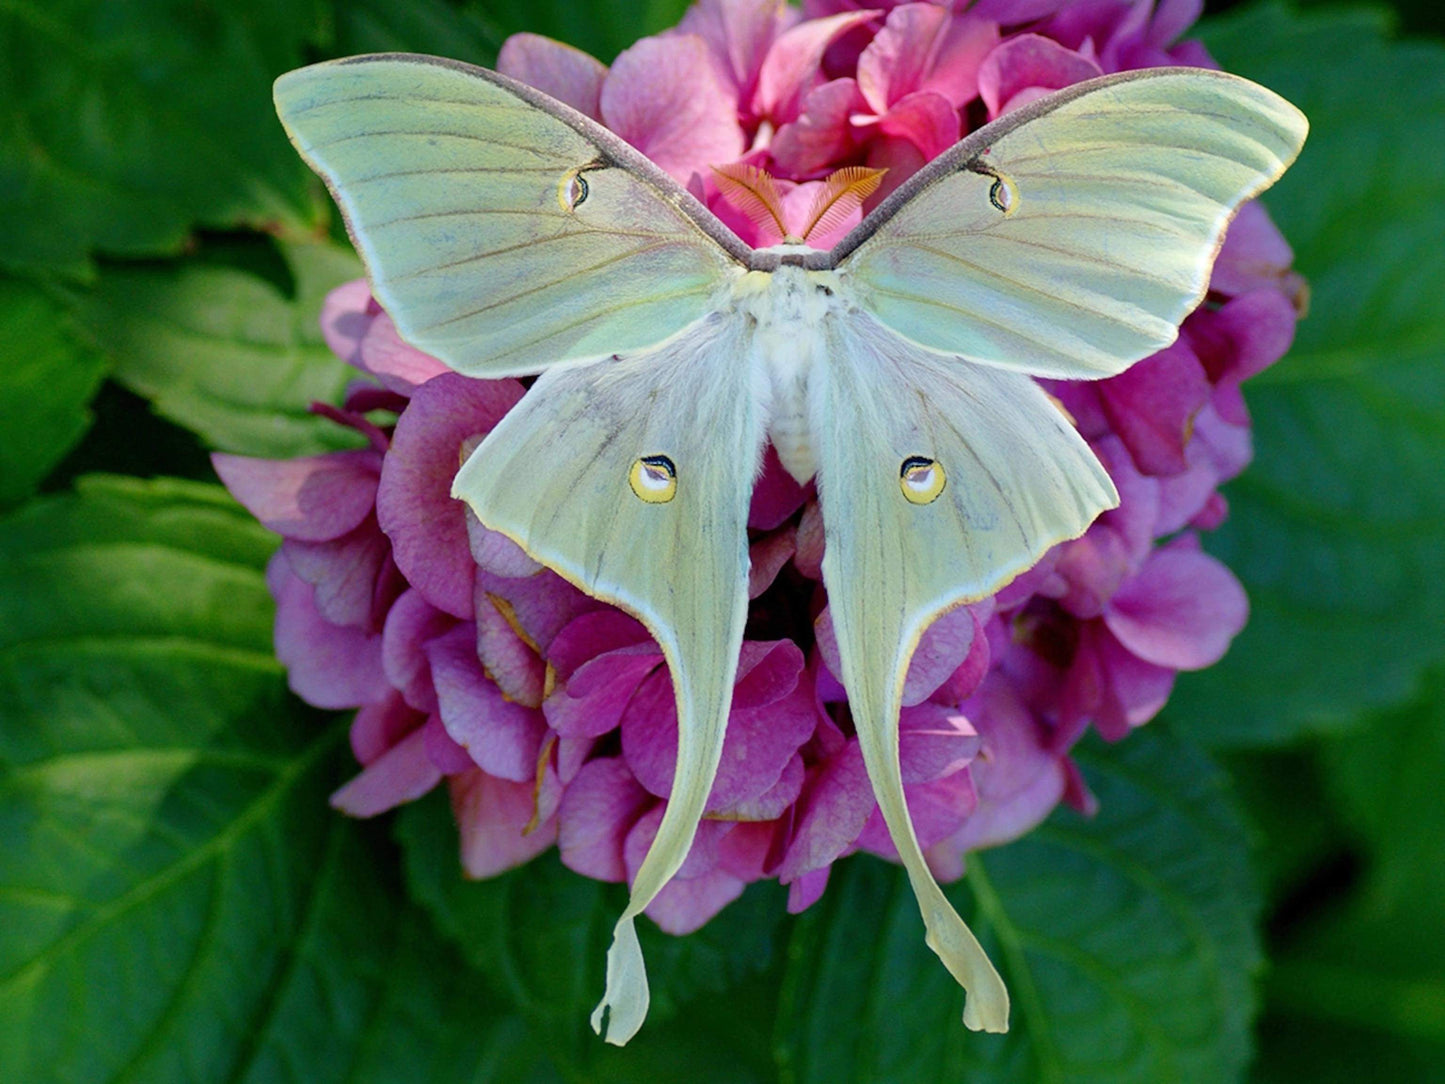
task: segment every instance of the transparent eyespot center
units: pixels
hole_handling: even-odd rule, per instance
[[[946,476],[943,466],[932,459],[913,455],[903,461],[900,470],[900,487],[904,497],[913,504],[922,505],[931,503],[941,494],[945,486]]]
[[[589,192],[588,185],[579,168],[565,173],[558,186],[558,198],[559,204],[564,211],[570,212],[574,210],[587,199]]]
[[[667,503],[675,497],[677,487],[676,470],[673,460],[663,455],[642,456],[634,462],[629,473],[629,482],[632,490],[637,497],[647,503]]]
[[[995,174],[993,183],[990,189],[989,198],[992,205],[1007,217],[1016,211],[1019,203],[1017,188],[1011,180],[1001,174]]]

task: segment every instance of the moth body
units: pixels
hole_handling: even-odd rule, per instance
[[[799,266],[782,265],[771,271],[749,271],[736,282],[731,302],[751,337],[749,360],[754,369],[754,387],[761,389],[766,431],[785,469],[802,484],[816,474],[816,441],[809,422],[809,387],[816,366],[823,361],[826,322],[842,317],[850,307],[839,275],[835,272],[807,270]],[[779,246],[780,251],[813,251],[804,246]]]

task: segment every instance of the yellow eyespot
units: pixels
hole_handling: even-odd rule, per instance
[[[572,212],[587,199],[589,192],[588,185],[580,168],[569,171],[564,175],[559,183],[557,194],[560,207],[566,212]]]
[[[989,198],[992,205],[1007,217],[1016,212],[1019,202],[1019,197],[1017,189],[1013,182],[1002,174],[993,174],[994,180],[989,192]]]
[[[672,460],[664,455],[650,455],[636,459],[629,473],[629,482],[632,490],[637,497],[646,503],[666,503],[673,499],[677,491],[676,469]]]
[[[931,503],[942,493],[946,482],[946,475],[943,466],[932,459],[919,456],[913,456],[903,460],[900,471],[900,487],[904,497],[913,504],[922,505]]]

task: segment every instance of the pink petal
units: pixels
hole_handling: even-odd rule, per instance
[[[1230,225],[1215,263],[1211,278],[1210,289],[1227,294],[1239,294],[1261,288],[1285,288],[1292,276],[1293,252],[1262,204],[1252,200],[1241,207]]]
[[[645,38],[618,56],[603,86],[600,103],[601,114],[607,126],[684,184],[694,172],[706,174],[709,167],[735,160],[744,150],[743,133],[737,120],[738,102],[719,70],[706,42],[691,33]]]
[[[797,20],[797,12],[773,0],[700,0],[690,7],[677,26],[679,32],[698,35],[707,43],[730,79],[738,102],[749,102],[764,59],[774,40]]]
[[[1234,636],[1244,627],[1248,610],[1247,597],[1235,577],[1223,564],[1204,553],[1173,547],[1158,550],[1137,576],[1125,583],[1115,595],[1104,619],[1110,630],[1129,651],[1148,662],[1175,669],[1192,670],[1210,666],[1222,658]]]
[[[463,503],[450,498],[450,484],[460,464],[461,447],[471,438],[488,432],[521,397],[524,389],[514,380],[481,381],[447,372],[419,388],[397,423],[376,496],[379,524],[392,541],[396,563],[411,584],[435,607],[462,619],[472,616],[474,563],[471,558]]]
[[[1202,365],[1186,343],[1180,341],[1139,362],[1099,386],[1102,404],[1111,424],[1129,450],[1140,471],[1152,475],[1171,475],[1187,469],[1184,450],[1192,431],[1193,418],[1209,399],[1211,388]]]
[[[421,727],[427,720],[427,716],[407,705],[399,693],[393,690],[382,699],[365,704],[357,711],[349,731],[349,740],[354,756],[363,765],[368,765],[412,731]]]
[[[269,529],[288,538],[317,542],[337,539],[360,526],[374,507],[383,457],[375,450],[365,449],[284,460],[269,460],[213,452],[212,466],[232,495]]]
[[[1060,750],[1068,748],[1078,736],[1078,722],[1091,718],[1100,735],[1110,741],[1120,740],[1133,728],[1147,722],[1161,709],[1173,687],[1175,670],[1144,661],[1123,646],[1102,622],[1090,622],[1081,629],[1075,658],[1061,691],[1059,714],[1069,724],[1055,735],[1053,746]]]
[[[490,775],[515,782],[535,781],[539,756],[547,728],[540,711],[508,701],[482,669],[475,652],[475,631],[465,624],[427,645],[427,656],[431,665],[441,720],[451,738],[467,751],[474,762]]]
[[[975,808],[977,800],[969,773],[962,771],[941,779],[905,787],[905,797],[915,832],[922,847],[930,847],[956,832]],[[881,814],[876,805],[857,840],[858,847],[892,860],[897,861],[897,852]]]
[[[1022,96],[1029,91],[1050,92],[1104,74],[1095,62],[1051,39],[1035,34],[1021,34],[1006,39],[988,54],[980,67],[978,78],[980,93],[992,119],[1031,100]]]
[[[807,92],[796,117],[780,126],[767,148],[778,172],[795,177],[812,175],[850,156],[856,146],[850,117],[867,107],[854,79],[842,78],[825,83]]]
[[[442,773],[427,756],[425,731],[425,726],[413,732],[372,762],[358,775],[331,796],[330,803],[333,807],[354,817],[370,817],[421,797],[432,789],[442,778]]]
[[[332,625],[322,618],[314,605],[314,589],[295,576],[279,552],[267,566],[267,584],[278,605],[274,634],[277,658],[288,669],[288,684],[295,693],[313,706],[330,709],[352,708],[387,697],[390,691],[381,666],[382,637],[359,629]]]
[[[968,607],[957,607],[938,618],[925,630],[911,659],[904,686],[902,703],[906,706],[923,702],[962,665],[970,652],[976,628],[975,618]],[[814,627],[817,646],[823,660],[835,677],[842,673],[830,608],[825,608],[815,621]]]
[[[916,147],[925,160],[929,160],[944,152],[960,138],[960,119],[956,110],[945,97],[931,91],[918,91],[898,100],[879,121],[879,131],[888,136],[906,140]]]
[[[360,369],[359,358],[360,344],[368,328],[381,310],[372,299],[369,283],[363,278],[342,284],[329,292],[323,303],[320,315],[321,329],[328,348],[339,358]]]
[[[314,600],[319,613],[331,624],[359,627],[374,632],[373,607],[376,600],[376,585],[386,566],[390,551],[389,543],[372,518],[368,517],[361,526],[335,540],[323,542],[309,542],[293,539],[283,540],[282,551],[293,572],[301,579],[316,588]]]
[[[638,818],[656,801],[637,783],[621,758],[593,759],[583,767],[566,787],[558,813],[558,847],[563,864],[579,873],[601,881],[622,882],[627,879],[627,866],[624,856],[624,842]]]
[[[544,567],[525,553],[522,547],[508,537],[481,524],[468,506],[465,510],[469,544],[473,560],[481,570],[505,577],[528,577],[538,572]]]
[[[972,725],[957,709],[929,703],[904,709],[900,715],[900,764],[905,785],[924,783],[951,775],[966,768],[979,752],[980,738]]]
[[[465,748],[451,737],[440,717],[434,714],[428,718],[424,727],[426,752],[430,760],[446,775],[454,775],[473,770],[477,766]]]
[[[770,531],[779,527],[803,505],[808,495],[808,490],[793,479],[782,466],[775,449],[769,443],[764,452],[761,474],[754,486],[747,525],[756,530]]]
[[[748,594],[750,599],[756,599],[770,587],[783,568],[794,555],[796,528],[789,527],[782,530],[772,531],[750,546],[749,553],[750,564]]]
[[[778,880],[786,884],[813,870],[823,869],[852,847],[876,804],[859,747],[855,739],[851,739],[811,774],[795,810],[796,826],[793,838],[777,871]]]
[[[1282,358],[1292,344],[1298,315],[1290,299],[1277,289],[1265,288],[1243,293],[1214,310],[1197,312],[1197,316],[1186,323],[1185,336],[1213,381],[1236,384],[1262,371]],[[1247,424],[1247,415],[1228,418],[1236,424]]]
[[[998,28],[992,21],[952,14],[947,8],[931,3],[909,3],[893,8],[883,27],[861,54],[857,70],[859,88],[875,114],[882,115],[908,95],[923,91],[937,94],[956,110],[977,96],[979,66],[998,41]]]
[[[831,44],[850,29],[868,22],[875,14],[869,10],[841,14],[803,21],[778,37],[769,51],[760,70],[753,106],[754,113],[780,124],[798,116],[800,102],[820,80],[824,53]]]
[[[518,33],[511,36],[504,42],[497,58],[496,70],[533,87],[568,105],[594,120],[600,120],[599,99],[608,67],[585,52],[549,38],[529,33]]]
[[[400,596],[388,614],[382,637],[383,646],[382,665],[387,680],[392,687],[398,689],[413,708],[429,713],[437,710],[437,703],[430,666],[426,652],[428,642],[446,633],[456,625],[455,619],[431,606],[419,592],[412,588]]]
[[[518,783],[494,778],[479,769],[450,778],[453,813],[458,824],[461,840],[461,862],[466,874],[473,878],[490,877],[525,863],[550,847],[557,838],[557,821],[549,816],[529,832],[528,828],[538,810],[538,795],[535,783]]]
[[[818,869],[811,870],[801,875],[790,884],[786,909],[789,914],[797,914],[807,909],[821,897],[826,887],[831,866],[824,866]]]
[[[356,363],[358,367],[377,376],[383,386],[393,392],[410,397],[419,386],[436,376],[449,371],[441,361],[403,342],[390,316],[383,312],[372,321],[361,341]]]

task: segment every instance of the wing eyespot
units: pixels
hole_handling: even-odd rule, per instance
[[[629,483],[634,495],[646,503],[657,504],[670,502],[676,496],[677,478],[675,463],[666,455],[649,455],[638,458],[633,464],[629,472]]]
[[[900,488],[905,499],[916,506],[932,503],[943,491],[946,484],[946,473],[942,465],[933,459],[921,456],[910,456],[902,461],[900,469]]]
[[[990,203],[1006,217],[1011,216],[1017,209],[1019,202],[1018,191],[1012,180],[1001,174],[994,174],[994,181],[990,188],[989,195]]]
[[[557,194],[559,205],[564,212],[573,213],[589,196],[589,187],[583,173],[585,167],[571,170],[564,174],[558,186]]]

